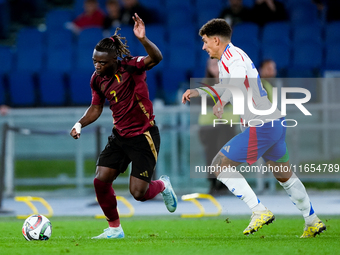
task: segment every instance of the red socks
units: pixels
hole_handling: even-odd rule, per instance
[[[115,193],[112,187],[112,183],[109,183],[103,182],[95,178],[94,181],[94,186],[98,202],[102,209],[108,221],[110,227],[117,227],[121,224],[120,223],[119,217],[117,209],[117,202],[116,198]]]
[[[149,185],[149,187],[144,196],[140,201],[144,201],[149,200],[153,198],[158,194],[163,191],[165,187],[163,182],[161,180],[157,180],[155,181],[151,181]]]
[[[112,187],[112,183],[103,182],[95,178],[94,181],[94,186],[98,202],[106,217],[110,227],[119,227],[120,221],[118,212],[117,207],[117,202],[115,193]],[[165,187],[163,182],[159,180],[151,181],[148,189],[143,197],[140,201],[144,201],[149,200],[153,198],[158,194],[163,191]]]

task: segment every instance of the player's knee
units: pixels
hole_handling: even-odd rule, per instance
[[[130,190],[131,195],[133,196],[135,200],[140,201],[144,201],[143,199],[145,195],[145,190],[139,190],[135,189],[137,190]]]
[[[221,155],[217,154],[213,159],[211,163],[211,166],[216,166],[220,164],[221,160]]]

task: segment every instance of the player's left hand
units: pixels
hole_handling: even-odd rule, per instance
[[[133,17],[132,17],[135,23],[134,26],[133,31],[135,35],[138,39],[141,39],[145,37],[145,26],[143,20],[139,17],[137,13],[135,13]]]
[[[221,119],[224,111],[223,108],[224,106],[218,101],[213,108],[213,112],[215,116],[219,119]]]

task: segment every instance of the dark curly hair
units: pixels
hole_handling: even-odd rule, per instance
[[[226,38],[230,40],[231,38],[232,29],[231,28],[227,22],[223,19],[213,19],[209,21],[204,25],[203,25],[199,31],[199,35],[202,37],[204,35],[209,36],[207,37],[214,36],[221,36]]]
[[[114,35],[110,36],[112,37],[105,38],[98,42],[95,48],[98,51],[103,52],[114,53],[116,57],[117,56],[123,59],[124,55],[130,57],[130,52],[128,49],[127,41],[125,37],[121,37],[121,35],[116,33],[121,29],[117,27]],[[122,40],[125,40],[125,43],[122,42]]]

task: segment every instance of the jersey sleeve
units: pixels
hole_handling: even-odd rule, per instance
[[[92,98],[91,104],[94,105],[100,105],[104,104],[105,100],[104,94],[100,93],[100,89],[97,83],[96,84],[97,77],[94,72],[91,78],[90,85],[91,86]]]
[[[210,87],[200,87],[195,89],[199,92],[199,96],[210,94],[215,95],[215,90],[220,97],[225,91],[227,89],[225,88],[219,84],[216,84]]]
[[[144,58],[145,60],[146,56],[135,56],[130,59],[122,61],[122,64],[127,66],[127,71],[130,73],[134,73],[139,71],[143,71],[147,70],[146,65],[145,67]]]

